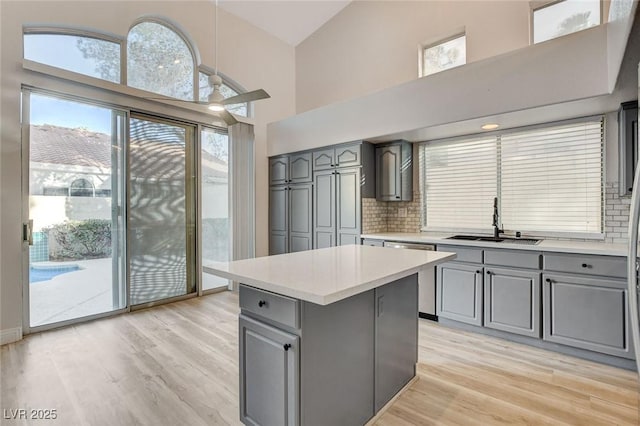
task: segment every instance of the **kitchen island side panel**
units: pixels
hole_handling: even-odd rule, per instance
[[[363,424],[374,415],[374,341],[375,337],[374,320],[374,289],[332,304],[323,306],[304,301],[301,308],[301,372],[300,376],[301,394],[301,424],[306,425],[358,425]]]

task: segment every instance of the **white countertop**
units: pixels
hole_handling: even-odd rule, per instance
[[[352,245],[321,249],[221,263],[209,263],[203,268],[206,272],[237,281],[244,284],[290,297],[322,305],[326,305],[378,287],[456,257],[454,253],[414,250],[390,250],[380,247]]]
[[[392,241],[430,244],[443,245],[469,246],[537,251],[600,255],[619,256],[627,256],[627,245],[601,242],[571,241],[544,239],[539,244],[531,245],[517,244],[506,242],[467,241],[463,240],[452,240],[446,238],[456,234],[452,233],[430,232],[412,233],[390,232],[388,233],[383,233],[361,234],[362,238],[374,239]]]

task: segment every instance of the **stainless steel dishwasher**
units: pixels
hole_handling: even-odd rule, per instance
[[[419,317],[437,321],[436,310],[436,299],[435,276],[435,267],[418,273],[418,284],[419,288],[418,303]],[[401,249],[410,249],[436,251],[436,246],[431,244],[411,243],[388,241],[384,241],[383,246],[386,247]]]

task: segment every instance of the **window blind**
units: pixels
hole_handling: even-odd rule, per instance
[[[500,137],[499,146],[500,181],[501,187],[500,207],[502,223],[506,229],[523,232],[600,234],[602,230],[603,202],[603,120],[599,118],[591,120],[505,134]]]
[[[499,198],[500,222],[506,230],[548,236],[578,236],[587,238],[603,235],[603,177],[604,117],[591,117],[567,122],[454,140],[429,142],[421,145],[421,190],[423,197],[423,230],[491,231],[494,196]]]
[[[470,139],[429,143],[422,146],[422,168],[421,191],[423,195],[423,224],[430,229],[472,229],[479,230],[491,228],[493,199],[497,194],[497,154],[495,137],[481,137]]]

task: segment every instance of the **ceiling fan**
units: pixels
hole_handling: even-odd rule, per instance
[[[218,19],[217,14],[218,4],[218,0],[215,0],[214,20],[215,26],[215,32],[214,45],[215,49],[214,74],[209,75],[209,87],[213,88],[206,101],[201,101],[197,100],[193,101],[165,97],[161,98],[152,98],[150,99],[185,102],[194,103],[202,105],[206,105],[208,109],[214,112],[228,125],[232,125],[238,122],[225,108],[226,105],[239,104],[270,98],[270,96],[265,90],[261,89],[239,94],[226,99],[219,89],[223,83],[222,79],[218,74],[217,57],[218,59]]]

